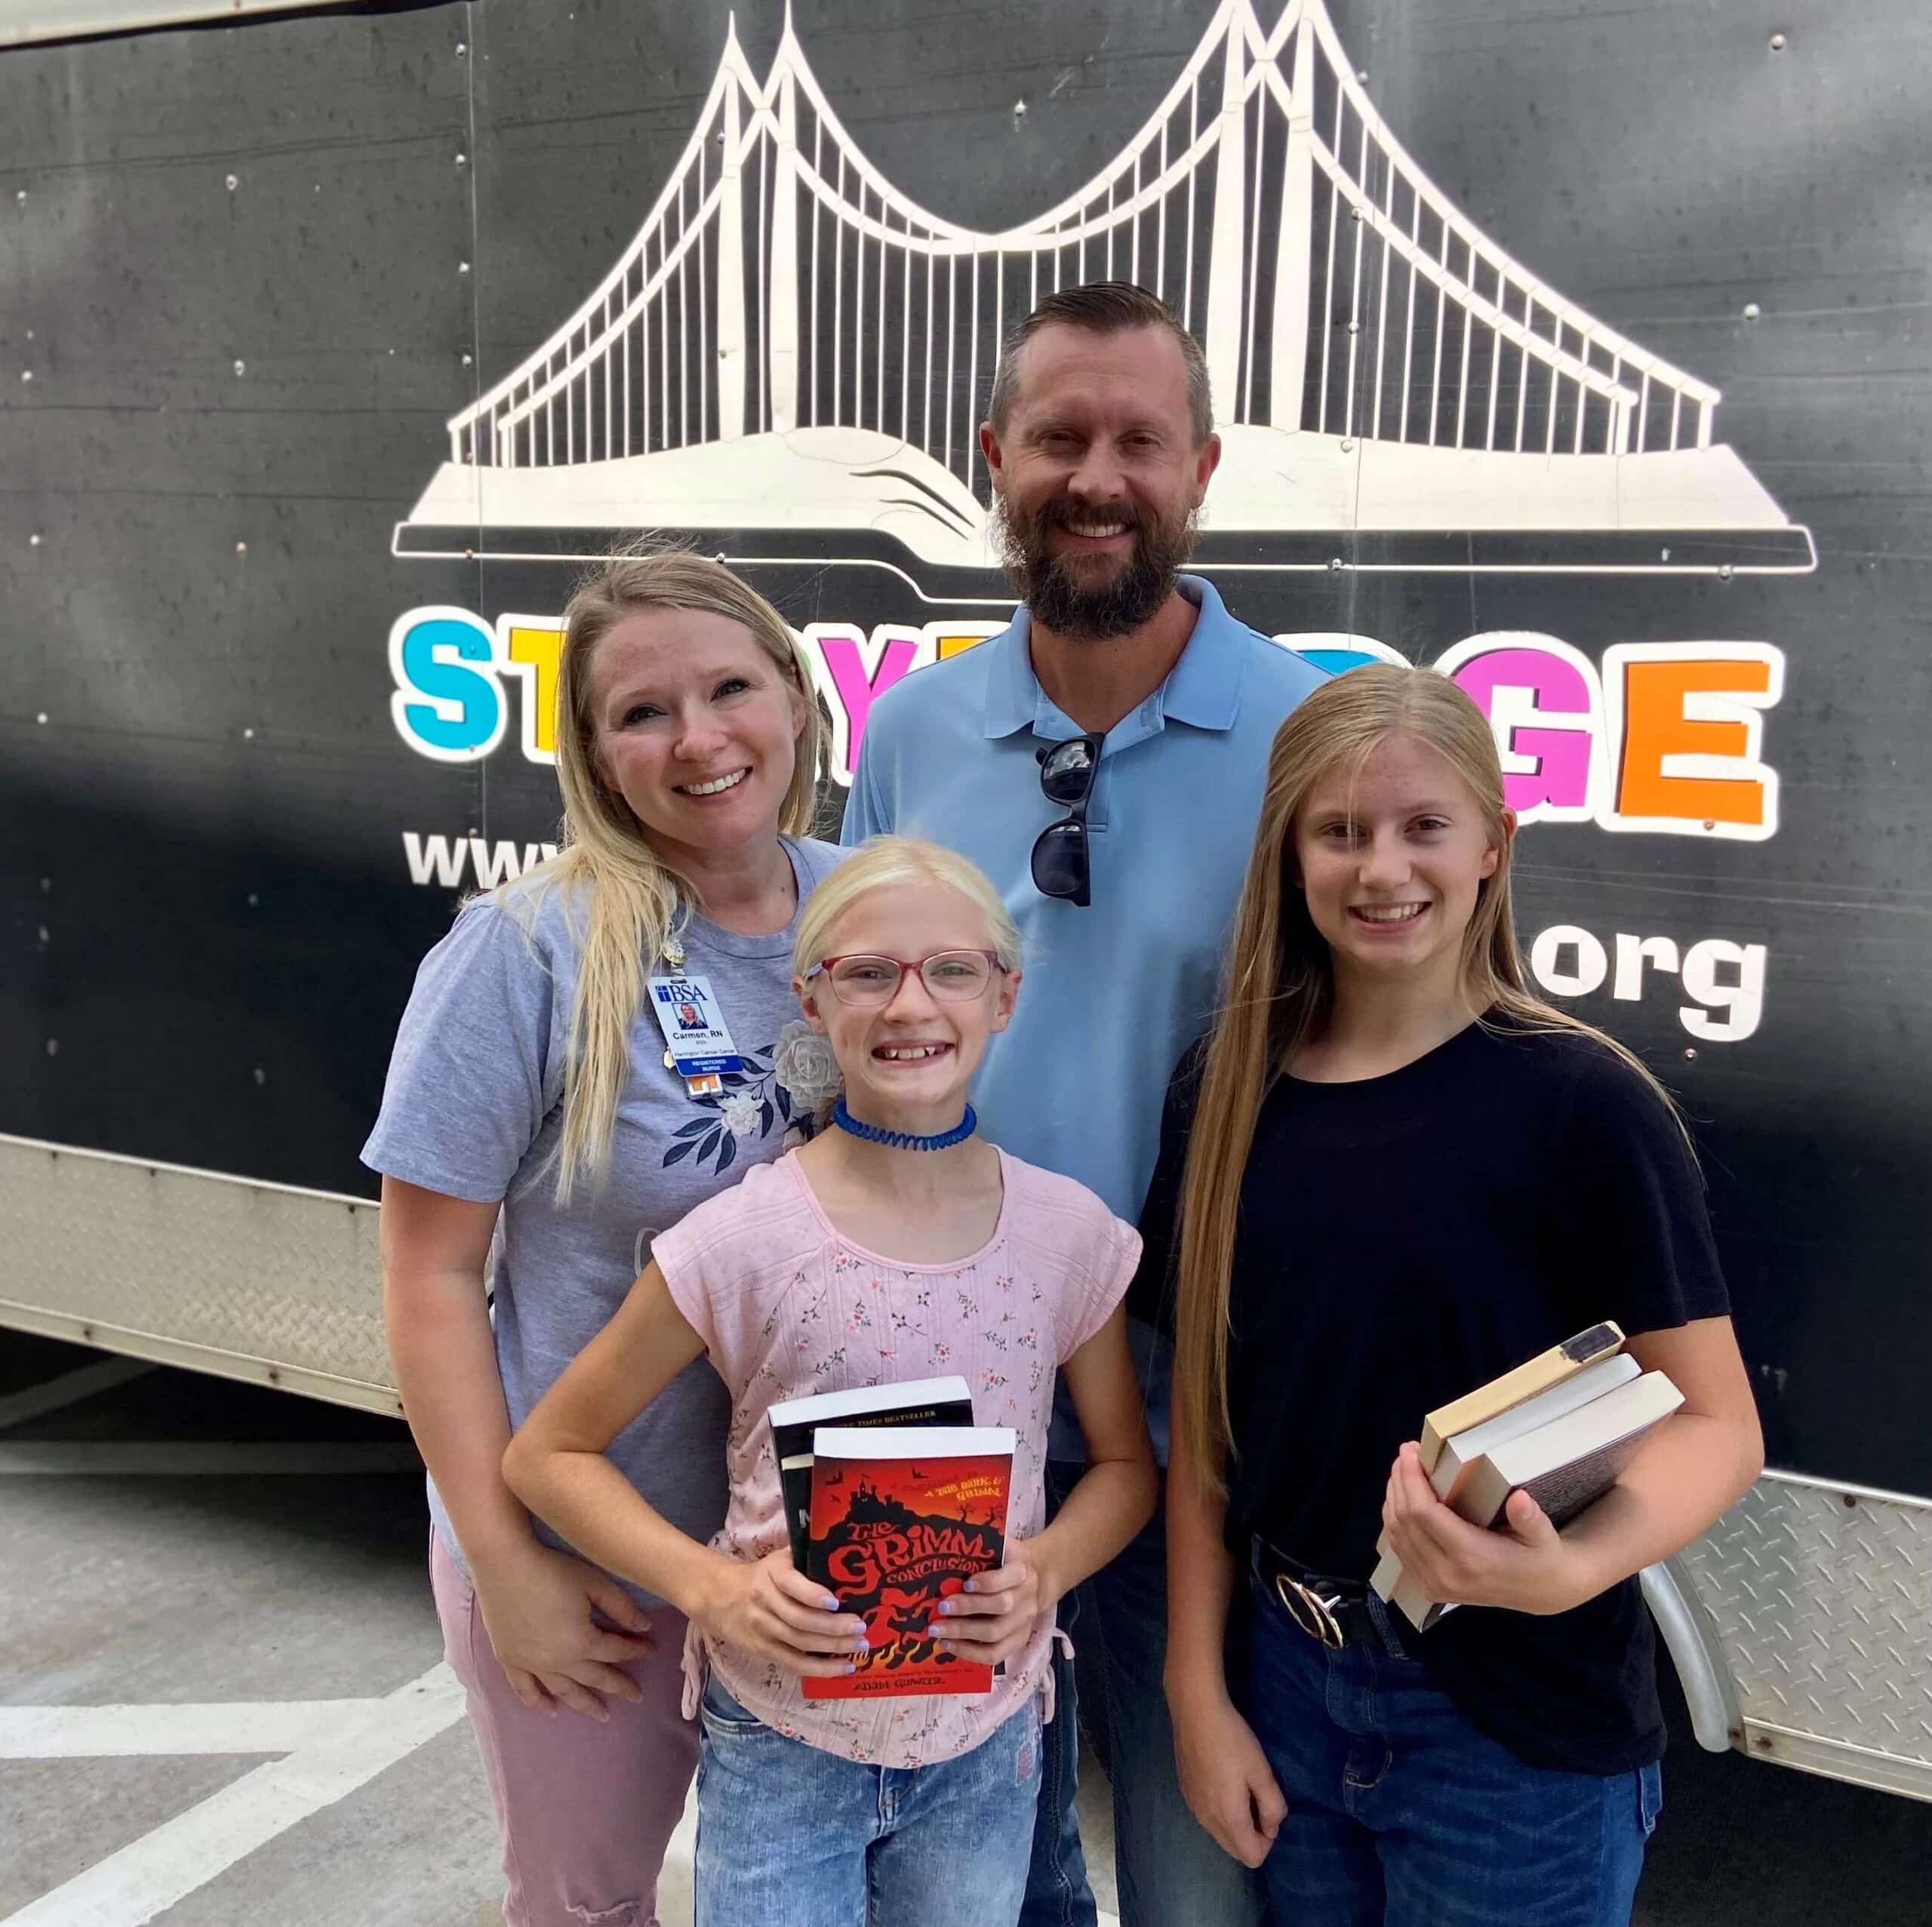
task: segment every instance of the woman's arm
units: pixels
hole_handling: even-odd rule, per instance
[[[1081,1425],[1088,1453],[1087,1468],[1051,1525],[1029,1541],[1009,1541],[1004,1565],[967,1583],[970,1590],[942,1601],[936,1631],[964,1657],[990,1664],[1016,1653],[1032,1638],[1037,1621],[1069,1591],[1121,1551],[1146,1524],[1158,1501],[1159,1479],[1127,1341],[1124,1309],[1117,1306],[1103,1325],[1067,1359],[1061,1369]]]
[[[605,1693],[637,1700],[641,1690],[620,1665],[650,1652],[647,1620],[623,1590],[582,1563],[545,1547],[532,1536],[526,1511],[505,1485],[499,1468],[509,1431],[484,1289],[485,1265],[500,1206],[467,1201],[385,1176],[380,1226],[385,1318],[389,1348],[408,1421],[468,1562],[491,1646],[519,1698],[532,1710],[554,1711],[558,1704],[601,1720]],[[622,1630],[597,1627],[593,1608]]]
[[[804,1676],[833,1676],[853,1670],[845,1656],[863,1639],[863,1621],[841,1612],[837,1599],[794,1569],[787,1547],[753,1564],[739,1562],[702,1545],[666,1521],[606,1456],[609,1445],[704,1348],[653,1262],[638,1279],[617,1313],[561,1375],[515,1434],[503,1456],[503,1475],[511,1490],[589,1558],[665,1599],[718,1637]]]
[[[1682,1408],[1657,1430],[1613,1489],[1559,1534],[1526,1492],[1511,1495],[1502,1527],[1491,1532],[1470,1525],[1434,1495],[1414,1445],[1404,1445],[1390,1476],[1383,1520],[1405,1571],[1430,1598],[1546,1614],[1567,1611],[1682,1547],[1709,1528],[1749,1486],[1763,1467],[1762,1441],[1755,1403],[1729,1317],[1709,1317],[1632,1338],[1627,1348],[1645,1369],[1664,1371],[1684,1396]]]
[[[485,1291],[485,1268],[500,1206],[462,1200],[385,1176],[380,1225],[385,1319],[389,1348],[408,1421],[467,1557],[481,1561],[530,1541],[528,1516],[502,1482],[499,1462],[509,1432]]]
[[[1189,1451],[1182,1407],[1185,1394],[1177,1383],[1167,1490],[1168,1638],[1164,1686],[1174,1731],[1177,1770],[1184,1797],[1195,1818],[1227,1853],[1252,1868],[1262,1864],[1287,1813],[1287,1803],[1251,1728],[1235,1707],[1228,1691],[1224,1657],[1227,1621],[1237,1578],[1236,1563],[1224,1543],[1225,1498],[1202,1488]]]

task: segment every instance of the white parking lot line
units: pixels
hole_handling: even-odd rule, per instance
[[[359,1702],[328,1732],[279,1760],[265,1764],[5,1918],[0,1927],[141,1927],[281,1832],[343,1798],[447,1729],[463,1714],[463,1690],[446,1666],[440,1664],[383,1699]]]
[[[386,1702],[374,1699],[346,1698],[298,1702],[232,1702],[112,1704],[82,1707],[0,1707],[0,1760],[15,1760],[162,1756],[286,1753],[334,1735]]]
[[[0,1398],[0,1431],[94,1397],[153,1372],[156,1368],[146,1360],[112,1357],[83,1366],[42,1383]]]

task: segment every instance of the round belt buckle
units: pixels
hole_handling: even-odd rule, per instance
[[[1274,1586],[1281,1604],[1300,1628],[1330,1650],[1340,1650],[1346,1643],[1334,1609],[1339,1603],[1339,1597],[1324,1597],[1310,1587],[1281,1572],[1274,1575]]]

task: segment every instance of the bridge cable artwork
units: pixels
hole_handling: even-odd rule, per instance
[[[398,553],[558,553],[553,531],[613,533],[643,525],[868,538],[932,567],[989,568],[986,481],[976,444],[1004,333],[1049,290],[1095,278],[1124,278],[1161,294],[1204,343],[1225,451],[1205,520],[1212,533],[1276,538],[1260,567],[1327,566],[1336,537],[1364,539],[1344,566],[1788,573],[1815,567],[1815,549],[1714,432],[1720,393],[1569,301],[1478,229],[1430,180],[1377,112],[1320,0],[1290,0],[1269,31],[1249,0],[1225,0],[1165,97],[1115,160],[1072,195],[1025,225],[989,233],[950,222],[900,194],[853,141],[813,72],[788,16],[769,75],[760,82],[729,26],[717,73],[678,163],[623,257],[555,333],[448,423],[448,457],[395,539]],[[1481,554],[1445,537],[1494,537]]]

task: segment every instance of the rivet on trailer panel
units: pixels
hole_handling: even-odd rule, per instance
[[[245,555],[247,552],[247,544],[245,540],[238,540],[235,546],[235,552],[238,555]]]
[[[1748,321],[1755,321],[1761,318],[1762,312],[1760,304],[1755,301],[1746,303],[1742,312],[1743,318]]]
[[[258,1066],[254,1068],[252,1074],[254,1081],[258,1086],[266,1085],[266,1071],[263,1068]]]
[[[252,741],[256,733],[254,728],[251,726],[245,727],[242,733],[244,741]]]
[[[24,205],[28,198],[28,190],[23,188],[17,190],[15,198],[17,204]]]
[[[45,1048],[46,1054],[51,1057],[58,1055],[59,1043],[57,1038],[50,1037],[47,1040]]]
[[[248,906],[251,908],[258,907],[260,899],[257,893],[251,892],[247,896],[246,901]]]
[[[42,725],[46,725],[49,721],[49,712],[40,711],[36,715],[36,724]]]
[[[42,536],[39,533],[34,533],[29,536],[29,546],[36,548],[42,545]]]
[[[1695,1061],[1697,1056],[1697,1050],[1694,1047],[1686,1047],[1683,1054],[1686,1061]]]
[[[460,168],[466,165],[467,158],[466,152],[458,152],[454,157],[454,164]]]
[[[1343,558],[1338,557],[1331,558],[1329,568],[1331,572],[1340,572],[1345,567]]]
[[[471,271],[471,263],[466,260],[459,262],[459,275],[468,275]]]
[[[1787,37],[1783,32],[1774,33],[1770,37],[1769,44],[1770,50],[1774,52],[1780,52],[1785,50],[1787,45]]]
[[[454,51],[456,57],[460,58],[466,57],[468,51],[466,43],[460,41],[455,44]]]
[[[1720,564],[1717,571],[1719,579],[1727,581],[1733,578],[1733,567],[1730,563]]]
[[[226,185],[227,190],[232,193],[238,190],[240,183],[237,175],[232,173],[226,177]]]
[[[238,358],[233,364],[233,371],[236,376],[242,376],[245,373],[246,364],[245,361]]]
[[[1340,440],[1340,447],[1342,452],[1351,452],[1355,444],[1352,438],[1344,438]]]
[[[31,383],[34,378],[33,371],[30,369],[22,370],[20,379],[23,383]]]
[[[43,924],[37,927],[37,940],[43,945],[51,942],[51,932],[48,927]]]
[[[466,351],[461,355],[461,364],[466,367],[473,364],[473,358],[471,353]]]

